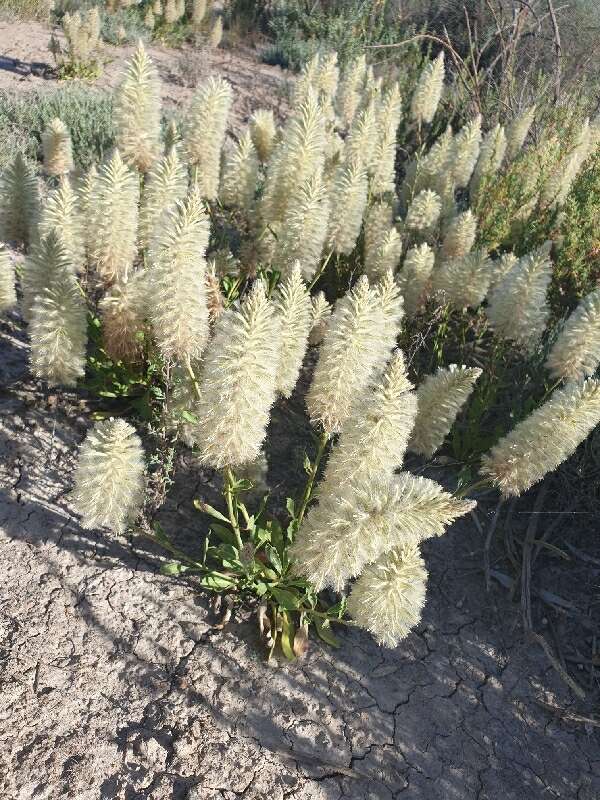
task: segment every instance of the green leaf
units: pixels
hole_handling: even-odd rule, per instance
[[[222,576],[210,573],[201,577],[198,582],[203,587],[214,590],[221,590],[231,588],[235,586],[235,580]]]
[[[265,542],[270,542],[271,538],[271,533],[269,530],[262,528],[256,528],[254,532],[254,538],[258,547]]]
[[[325,642],[334,648],[338,648],[341,644],[337,637],[332,633],[328,619],[324,621],[319,617],[314,617],[313,619],[318,636]]]
[[[220,512],[209,504],[201,501],[197,499],[194,499],[193,504],[196,509],[213,517],[227,524],[230,524],[228,519]]]
[[[295,518],[296,515],[295,510],[295,504],[293,499],[288,497],[286,500],[286,508],[290,516],[290,517]]]
[[[225,526],[221,525],[217,523],[211,523],[211,530],[221,541],[231,545],[236,545],[236,540],[235,535],[231,529]]]
[[[309,475],[313,474],[312,473],[312,464],[308,456],[308,455],[305,454],[303,465],[305,472]]]
[[[162,564],[160,570],[161,574],[171,576],[181,574],[188,570],[187,566],[183,565],[179,562],[167,562],[169,563]]]
[[[283,609],[290,610],[297,610],[300,605],[300,597],[295,593],[291,591],[272,586],[269,591],[276,601]]]
[[[198,418],[193,414],[184,409],[180,413],[181,417],[187,422],[195,424],[198,422]]]
[[[269,560],[271,564],[279,575],[281,575],[283,571],[283,566],[279,555],[277,551],[274,547],[269,544],[265,545],[265,551]]]
[[[295,660],[296,656],[293,648],[295,633],[295,627],[289,615],[284,611],[281,612],[282,619],[281,646],[284,656],[291,661]]]
[[[268,585],[262,581],[258,581],[254,586],[254,591],[257,596],[262,597],[266,593],[268,589]]]

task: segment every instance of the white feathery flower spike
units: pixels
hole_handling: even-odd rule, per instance
[[[439,189],[447,175],[446,167],[453,140],[452,128],[449,124],[445,130],[436,140],[425,155],[419,158],[413,157],[407,164],[405,178],[401,190],[401,199],[404,207],[408,206],[410,200],[424,189]]]
[[[348,598],[347,609],[349,614],[359,626],[371,633],[379,644],[394,649],[421,620],[422,610],[425,604],[428,573],[417,545],[405,545],[386,554],[373,564],[368,566],[353,585]]]
[[[383,235],[372,259],[369,259],[369,265],[365,264],[365,274],[372,280],[379,278],[391,271],[393,273],[396,269],[400,261],[402,253],[402,239],[396,227],[392,225]]]
[[[328,237],[330,245],[335,252],[341,254],[350,254],[354,248],[361,229],[363,217],[367,202],[368,183],[366,171],[362,164],[362,160],[346,162],[338,168],[337,174],[331,190],[330,205],[336,212],[330,216]]]
[[[577,307],[566,321],[546,360],[546,366],[553,378],[572,379],[580,379],[593,375],[600,363],[600,289],[596,289],[581,300]]]
[[[490,285],[490,289],[492,289],[503,280],[518,262],[519,259],[513,252],[509,251],[502,254],[499,258],[493,259],[491,263],[492,277]]]
[[[560,206],[564,204],[574,181],[591,150],[592,140],[589,119],[586,119],[579,132],[573,147],[559,163],[544,185],[542,192],[542,201],[547,205],[555,205]]]
[[[395,82],[391,88],[386,91],[377,109],[379,129],[376,151],[375,165],[370,184],[371,191],[375,194],[381,194],[395,191],[395,169],[397,133],[402,113],[402,100],[398,84]]]
[[[589,379],[581,382],[570,382],[565,387],[555,391],[551,398],[520,422],[482,458],[481,474],[490,478],[506,497],[519,495],[544,478],[546,474],[553,471],[564,461],[571,456],[579,445],[600,422],[600,380]]]
[[[498,124],[489,131],[484,138],[481,145],[479,157],[472,176],[469,189],[471,203],[477,203],[484,182],[495,176],[501,166],[505,156],[507,148],[507,141],[504,127]]]
[[[373,204],[368,207],[364,217],[364,258],[365,272],[368,276],[377,262],[379,249],[382,240],[393,225],[394,210],[392,204],[385,200],[376,200]]]
[[[350,415],[352,406],[367,389],[375,370],[386,358],[390,348],[389,342],[384,340],[388,323],[378,291],[370,288],[367,276],[362,276],[352,291],[337,301],[325,335],[311,385],[306,397],[306,402],[312,424],[323,426],[324,431],[331,434],[338,432]]]
[[[487,316],[494,331],[498,336],[515,342],[529,353],[535,349],[545,329],[549,314],[546,298],[547,289],[551,279],[552,263],[549,256],[549,242],[521,259],[496,286],[490,295]]]
[[[71,500],[77,512],[82,516],[81,525],[86,529],[105,527],[117,534],[122,534],[136,519],[141,509],[144,489],[145,458],[141,440],[133,427],[123,419],[111,419],[97,422],[87,435],[80,448]]]
[[[206,291],[206,268],[205,253],[209,236],[209,223],[198,189],[194,187],[184,201],[179,202],[166,212],[163,231],[151,255],[152,265],[149,271],[149,317],[157,344],[164,358],[184,362],[200,358],[209,335],[208,311]]]
[[[0,315],[17,305],[17,298],[15,285],[16,281],[15,276],[15,269],[8,253],[3,244],[0,243]]]
[[[47,248],[54,253],[54,257],[46,262],[48,270],[38,291],[32,299],[30,310],[29,334],[31,342],[31,370],[35,376],[47,381],[49,385],[75,386],[78,379],[84,376],[87,339],[86,308],[64,246],[55,233],[51,232],[44,241]]]
[[[210,77],[197,89],[190,107],[184,128],[184,140],[189,162],[194,169],[195,177],[203,198],[213,200],[217,199],[220,176],[221,153],[225,137],[228,118],[233,100],[233,95],[230,83],[219,77]]]
[[[454,137],[447,166],[452,176],[456,188],[462,188],[468,185],[479,157],[481,138],[481,126],[482,118],[480,114],[462,127]]]
[[[161,148],[161,133],[160,118],[161,114],[160,93],[160,83],[157,70],[140,40],[130,60],[126,63],[122,79],[115,92],[114,117],[117,145],[124,159],[144,173],[148,171],[158,156]]]
[[[18,152],[13,161],[3,172],[0,179],[0,240],[6,242],[12,242],[29,246],[35,238],[36,229],[39,217],[40,205],[38,182],[34,167],[26,160],[22,153]]]
[[[436,59],[427,63],[420,75],[411,100],[411,115],[416,124],[431,123],[437,110],[441,98],[445,76],[444,55],[442,50]]]
[[[491,262],[486,251],[482,250],[477,250],[460,257],[455,258],[445,262],[433,272],[433,291],[444,293],[447,301],[457,308],[476,308],[483,302],[489,289],[492,273]]]
[[[281,321],[281,353],[277,379],[277,391],[284,397],[289,398],[296,384],[308,344],[309,333],[313,323],[311,311],[311,297],[303,280],[300,264],[295,264],[289,277],[280,284],[278,293],[275,303],[276,309]]]
[[[399,277],[400,288],[404,299],[404,308],[406,316],[410,319],[414,317],[427,297],[429,292],[435,260],[435,253],[427,243],[423,243],[410,248],[406,254]]]
[[[90,258],[97,271],[106,283],[110,283],[118,279],[124,279],[131,268],[137,251],[137,235],[139,184],[138,178],[124,162],[118,150],[115,150],[109,161],[101,166],[94,186],[89,219],[91,251]]]
[[[409,205],[405,221],[405,226],[408,230],[426,233],[432,230],[438,223],[442,208],[441,198],[437,193],[428,189],[419,192],[413,199]]]
[[[374,288],[383,312],[384,322],[379,343],[380,353],[374,362],[375,374],[379,375],[386,365],[396,344],[404,314],[403,299],[399,284],[395,279],[393,272],[390,268],[379,280]]]
[[[371,175],[375,166],[377,141],[378,137],[378,124],[375,101],[371,101],[361,110],[357,114],[350,129],[346,142],[346,157],[348,161],[361,161]]]
[[[194,410],[199,423],[194,426],[194,436],[199,446],[202,463],[216,469],[235,467],[252,462],[258,458],[265,436],[271,408],[276,396],[281,343],[281,324],[273,304],[268,300],[264,285],[259,280],[242,304],[240,310],[228,309],[216,323],[214,335],[205,353],[200,380],[201,398]]]
[[[439,368],[435,374],[427,376],[417,390],[418,413],[410,442],[408,446],[411,451],[429,458],[441,447],[459,413],[467,401],[482,370],[463,366],[452,365],[448,368]]]
[[[156,161],[148,173],[144,185],[140,209],[139,222],[139,236],[142,246],[148,247],[152,241],[160,232],[161,218],[167,208],[184,199],[188,188],[188,180],[187,171],[181,160],[178,148],[174,145],[163,157]]]
[[[309,345],[316,346],[321,343],[325,335],[327,328],[329,319],[332,313],[332,308],[325,298],[324,292],[320,291],[315,295],[311,297],[311,325],[309,337]]]
[[[469,253],[474,245],[477,229],[477,220],[470,209],[464,212],[457,214],[448,224],[442,243],[440,253],[440,259],[445,260],[459,258]]]
[[[64,244],[68,254],[69,260],[74,270],[79,273],[85,269],[85,260],[84,219],[80,215],[78,198],[69,180],[64,176],[60,181],[58,186],[49,192],[43,207],[39,227],[39,233],[40,239],[54,229]]]
[[[102,320],[102,327],[103,347],[109,357],[115,361],[123,361],[127,363],[133,363],[140,357],[142,347],[137,335],[144,330],[144,320],[147,312],[148,302],[148,275],[145,271],[141,270],[134,273],[126,283],[116,282],[107,292],[100,302],[99,306]]]
[[[306,515],[290,550],[294,573],[308,578],[318,592],[327,586],[340,592],[350,579],[361,574],[365,566],[396,547],[418,543],[426,539],[443,534],[447,525],[473,508],[475,503],[453,497],[434,481],[406,473],[402,473],[387,480],[383,479],[375,483],[360,483],[340,489],[338,495],[326,494]]]
[[[339,440],[330,453],[323,477],[318,488],[319,495],[337,494],[344,485],[365,481],[378,481],[382,476],[388,479],[402,463],[417,412],[417,399],[407,375],[403,355],[398,349],[390,361],[380,383],[360,401],[343,427]]]
[[[535,117],[536,107],[534,104],[515,118],[508,126],[506,130],[507,147],[506,152],[507,161],[512,161],[521,150]]]
[[[330,210],[329,198],[323,180],[318,174],[297,189],[287,209],[279,236],[274,249],[273,262],[284,274],[296,263],[300,264],[304,278],[310,280],[317,269],[323,250],[326,237]]]
[[[220,198],[225,205],[233,206],[245,211],[249,211],[253,205],[257,187],[259,160],[250,133],[247,129],[236,143],[225,149],[225,154],[220,191]]]
[[[366,56],[363,54],[354,59],[344,71],[338,89],[336,100],[336,106],[340,117],[345,127],[350,128],[361,100],[361,89],[364,79],[366,71]]]
[[[267,162],[271,155],[274,147],[277,133],[277,128],[272,110],[259,109],[251,116],[249,125],[250,129],[250,134],[259,159],[263,163]]]
[[[67,127],[58,117],[49,122],[41,136],[43,155],[44,171],[49,175],[55,177],[66,175],[73,170],[72,144],[70,135]]]

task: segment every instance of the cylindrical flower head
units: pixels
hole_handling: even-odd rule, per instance
[[[15,271],[14,266],[5,247],[0,242],[0,313],[3,313],[15,306],[17,302],[17,298],[15,286]]]
[[[396,350],[378,386],[372,391],[365,395],[343,427],[339,440],[329,456],[324,475],[319,485],[319,495],[337,494],[344,485],[371,480],[376,482],[383,477],[388,478],[402,463],[417,412],[417,399],[407,375],[402,352]]]
[[[330,204],[334,212],[330,217],[328,237],[330,246],[337,254],[350,254],[354,248],[361,230],[363,215],[366,207],[368,186],[367,175],[361,160],[345,163],[340,166],[333,186],[331,191]]]
[[[38,182],[33,166],[26,161],[22,153],[18,152],[13,161],[4,171],[0,180],[0,240],[28,246],[35,237],[34,233],[38,222],[40,205]]]
[[[148,311],[154,337],[164,358],[184,362],[200,358],[207,340],[209,331],[205,276],[206,272],[205,253],[209,236],[209,224],[199,192],[194,188],[184,201],[178,203],[166,212],[161,223],[164,227],[151,255],[152,264],[149,274],[150,283],[149,292],[150,301]]]
[[[290,549],[294,572],[307,578],[319,592],[327,586],[341,592],[348,580],[361,574],[365,566],[394,548],[409,544],[417,544],[425,539],[443,534],[447,525],[473,508],[475,503],[453,497],[434,481],[407,473],[403,473],[390,479],[376,482],[358,483],[353,486],[341,487],[338,497],[327,493],[307,514]]]
[[[303,276],[308,280],[314,275],[323,251],[330,211],[329,200],[326,189],[320,176],[316,175],[305,183],[298,187],[286,211],[276,245],[273,259],[275,266],[285,274],[296,262],[300,264]]]
[[[238,141],[228,149],[226,148],[220,192],[221,201],[226,205],[233,206],[243,210],[249,211],[253,204],[257,187],[259,160],[249,131],[245,131]]]
[[[144,271],[138,271],[131,277],[127,283],[116,283],[108,291],[99,304],[102,320],[102,327],[103,347],[109,357],[115,361],[123,361],[127,363],[134,363],[141,354],[142,344],[138,335],[143,331],[148,302],[148,274]]]
[[[455,258],[459,258],[470,252],[475,241],[477,226],[477,220],[470,209],[457,215],[450,221],[443,239],[440,255],[443,260],[447,260]]]
[[[452,259],[446,262],[433,272],[433,291],[438,292],[443,292],[447,301],[457,308],[476,308],[483,302],[489,289],[492,273],[491,263],[486,251],[475,251],[458,258]]]
[[[359,56],[352,62],[347,67],[344,71],[338,89],[336,100],[336,106],[340,117],[345,127],[349,128],[353,121],[356,112],[360,104],[362,84],[364,80],[366,69],[366,58],[364,54]]]
[[[421,191],[413,198],[408,209],[405,221],[405,226],[408,230],[426,233],[432,230],[438,222],[441,211],[441,200],[439,196],[436,192],[427,189]]]
[[[281,321],[281,353],[277,378],[277,390],[284,398],[290,396],[297,382],[305,353],[308,346],[308,338],[312,325],[311,302],[310,295],[302,278],[302,271],[300,265],[296,264],[293,268],[289,277],[280,284],[279,290],[275,303],[276,309]]]
[[[376,251],[373,258],[369,260],[369,266],[365,265],[365,274],[372,280],[379,278],[390,272],[394,273],[400,261],[402,253],[402,239],[397,229],[392,225],[388,230],[383,233]]]
[[[506,132],[507,143],[506,156],[508,161],[512,161],[521,150],[531,126],[535,117],[536,106],[534,105],[527,109],[513,120],[508,126]]]
[[[571,382],[565,387],[554,392],[550,399],[523,420],[482,458],[481,474],[490,478],[505,496],[518,496],[553,471],[570,456],[600,422],[600,381],[589,379],[582,382]]]
[[[212,468],[234,467],[254,461],[259,455],[266,433],[271,407],[275,399],[281,346],[281,327],[274,306],[267,298],[264,286],[261,282],[257,282],[239,310],[230,309],[224,313],[216,324],[214,336],[205,353],[200,381],[202,397],[194,411],[198,421],[194,431],[202,462]]]
[[[543,245],[532,253],[523,257],[497,285],[490,295],[487,316],[496,335],[514,341],[528,352],[534,350],[544,331],[549,314],[546,298],[547,289],[551,279],[552,264],[547,246]]]
[[[386,92],[377,109],[379,130],[376,148],[376,156],[374,170],[370,185],[371,191],[375,194],[381,194],[395,191],[395,169],[397,132],[402,112],[402,102],[398,84],[394,83],[392,87]]]
[[[378,136],[378,125],[375,101],[371,101],[356,115],[346,141],[346,160],[351,161],[361,161],[371,175],[374,169],[377,155],[376,151]]]
[[[410,319],[414,317],[422,304],[426,300],[429,291],[432,273],[435,261],[435,253],[426,242],[409,249],[405,257],[399,277],[399,282],[404,301],[404,308],[406,316]]]
[[[137,175],[132,172],[124,162],[117,149],[109,161],[101,166],[94,187],[90,213],[91,260],[101,277],[109,284],[117,279],[124,279],[131,268],[137,251],[137,234],[139,183]]]
[[[185,124],[184,139],[189,161],[195,169],[195,176],[203,197],[209,200],[216,200],[218,193],[220,173],[221,152],[224,142],[228,118],[233,99],[232,89],[228,82],[218,77],[210,77],[196,90]]]
[[[30,315],[29,334],[31,341],[31,368],[34,375],[46,381],[51,385],[74,386],[79,378],[84,376],[87,338],[86,308],[64,246],[52,231],[46,238],[49,250],[54,252],[55,256],[47,265],[49,269],[39,290],[32,300]]]
[[[211,47],[218,48],[221,43],[223,35],[223,19],[221,14],[217,14],[210,29],[208,40]]]
[[[165,0],[164,5],[164,21],[170,25],[175,23],[179,18],[179,11],[177,3],[177,0]]]
[[[251,116],[249,125],[250,129],[250,135],[260,161],[264,163],[269,159],[274,147],[277,132],[277,128],[272,110],[259,109]]]
[[[67,127],[58,117],[49,122],[41,136],[43,153],[44,170],[48,175],[56,177],[64,175],[70,172],[73,168],[72,144],[70,135]]]
[[[392,226],[394,213],[392,204],[384,200],[378,200],[368,207],[364,217],[364,257],[365,273],[368,275],[377,262],[378,253],[381,242]]]
[[[431,123],[435,115],[440,101],[443,88],[445,72],[444,63],[444,54],[442,50],[435,60],[427,63],[420,75],[411,100],[411,115],[416,124]]]
[[[79,200],[68,179],[62,178],[58,186],[49,192],[43,207],[39,227],[39,233],[40,239],[54,229],[65,245],[71,265],[76,272],[81,273],[85,267],[84,218],[80,217]]]
[[[115,93],[114,110],[114,118],[117,144],[124,159],[129,163],[133,164],[142,172],[147,172],[159,154],[161,130],[160,125],[160,84],[157,70],[140,41],[131,59],[127,62],[122,80]]]
[[[456,188],[462,188],[468,185],[479,156],[481,139],[481,115],[477,115],[473,120],[463,126],[454,138],[451,149],[451,154],[448,164]]]
[[[403,299],[399,283],[395,279],[393,272],[390,268],[380,279],[374,287],[383,312],[384,322],[379,344],[381,352],[374,363],[376,375],[385,367],[396,344],[404,314]]]
[[[481,145],[479,157],[472,176],[470,186],[470,198],[472,203],[476,203],[479,197],[482,185],[497,173],[504,159],[507,147],[507,141],[504,128],[498,124],[486,134]]]
[[[332,312],[332,307],[327,301],[323,292],[321,291],[311,297],[311,323],[309,339],[309,345],[314,346],[318,345],[323,341]]]
[[[492,289],[502,281],[519,261],[518,257],[513,253],[509,251],[504,253],[498,259],[493,259],[491,263],[492,277],[490,287]]]
[[[110,419],[97,422],[87,435],[80,448],[74,479],[74,487],[71,500],[77,512],[82,516],[81,525],[86,529],[105,527],[120,535],[137,518],[143,501],[145,463],[142,443],[133,426],[121,419]]]
[[[459,413],[472,393],[475,383],[483,370],[469,367],[452,365],[448,368],[440,368],[435,374],[427,376],[417,390],[418,413],[410,442],[408,446],[411,451],[429,458],[441,447]]]
[[[347,605],[348,612],[358,625],[371,633],[379,644],[392,648],[397,646],[421,620],[421,615],[425,602],[428,575],[417,545],[405,545],[386,554],[373,564],[368,566],[351,588]]]
[[[154,30],[155,22],[155,16],[151,6],[148,6],[144,15],[143,22],[144,20],[144,26],[150,31]]]
[[[144,186],[140,210],[139,229],[139,237],[143,247],[148,247],[152,241],[160,232],[161,218],[167,208],[184,199],[188,186],[187,171],[180,159],[178,148],[173,146],[166,155],[155,163],[147,175]]]
[[[448,173],[447,164],[453,141],[453,131],[449,124],[444,132],[438,137],[424,156],[420,158],[414,157],[407,163],[404,181],[401,188],[401,199],[405,208],[411,199],[424,189],[430,189],[435,190],[442,184]]]
[[[386,358],[389,348],[389,342],[383,343],[387,321],[377,290],[369,288],[368,279],[364,276],[359,279],[354,289],[337,302],[327,329],[306,401],[312,424],[321,426],[329,434],[338,432],[351,413],[352,406],[368,387],[374,371]]]
[[[584,298],[567,320],[548,356],[546,362],[546,366],[553,378],[574,379],[580,379],[593,375],[600,363],[600,289],[596,289]]]
[[[194,26],[198,27],[203,20],[206,14],[207,8],[207,0],[193,0],[192,5],[192,22]]]
[[[590,152],[593,142],[588,118],[581,127],[574,145],[567,154],[559,162],[555,169],[546,182],[542,191],[542,202],[547,205],[562,205],[566,200],[572,185],[583,164]]]

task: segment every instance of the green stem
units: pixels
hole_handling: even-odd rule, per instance
[[[320,438],[316,456],[312,466],[302,499],[301,505],[296,519],[299,527],[302,521],[308,505],[312,497],[314,484],[318,469],[329,440],[329,433],[323,432]]]
[[[225,480],[224,491],[228,512],[230,524],[235,535],[238,548],[241,552],[243,545],[238,518],[234,506],[233,493],[234,477],[230,467],[225,468]]]
[[[161,547],[176,557],[183,563],[187,564],[195,570],[207,573],[230,580],[232,579],[232,575],[217,571],[198,562],[190,558],[182,551],[167,541],[159,540],[152,534],[139,529],[138,533]]]
[[[455,497],[460,499],[466,496],[470,492],[476,489],[483,487],[493,487],[489,479],[481,479],[457,491],[454,495]]]
[[[191,365],[191,361],[188,356],[185,360],[186,369],[191,379],[197,399],[201,401],[201,394],[199,386],[195,374]]]
[[[330,251],[324,260],[323,263],[311,282],[308,287],[309,293],[313,288],[325,270],[332,256],[334,251],[330,249]]]

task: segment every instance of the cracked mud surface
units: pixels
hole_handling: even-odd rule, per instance
[[[4,325],[0,348],[0,644],[2,705],[0,711],[0,797],[7,799],[231,800],[235,798],[281,800],[358,800],[403,797],[419,800],[474,800],[570,798],[589,800],[600,797],[600,754],[596,732],[558,720],[537,703],[541,699],[567,707],[572,701],[541,654],[522,640],[504,596],[483,592],[480,537],[468,522],[456,527],[424,551],[432,576],[422,625],[395,651],[379,649],[365,633],[344,631],[339,651],[314,644],[302,662],[269,667],[263,662],[252,618],[243,616],[220,634],[211,633],[207,598],[157,573],[153,556],[121,539],[81,530],[68,504],[69,469],[89,421],[74,397],[63,397],[57,407],[27,378],[27,344]],[[163,513],[163,524],[183,537],[193,537],[191,498],[198,493],[211,494],[211,480],[191,464],[183,489],[176,488]]]

